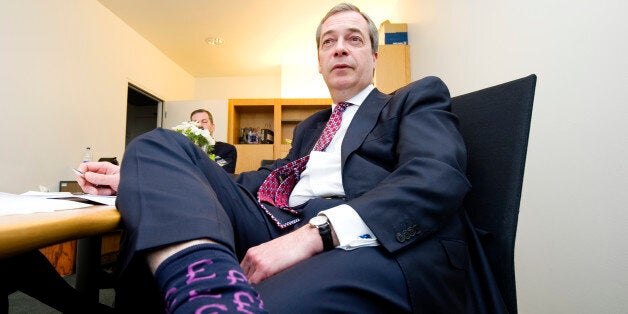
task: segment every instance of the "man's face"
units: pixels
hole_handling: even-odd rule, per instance
[[[198,122],[200,124],[199,127],[203,129],[208,130],[212,136],[215,128],[215,125],[211,122],[207,113],[203,112],[198,112],[200,113],[195,113],[190,120]]]
[[[318,48],[319,71],[322,75],[333,97],[339,92],[345,96],[352,97],[372,82],[374,69],[376,64],[377,53],[372,52],[367,23],[361,14],[351,11],[345,11],[333,15],[324,22],[321,28],[320,46]]]

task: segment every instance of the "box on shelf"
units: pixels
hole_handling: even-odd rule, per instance
[[[380,39],[379,37],[380,44],[408,44],[407,23],[391,23],[388,19],[380,24],[379,33]]]

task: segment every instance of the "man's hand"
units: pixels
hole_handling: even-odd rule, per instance
[[[119,173],[120,171],[120,167],[108,162],[86,162],[78,165],[77,169],[84,174],[84,178],[77,175],[74,176],[85,193],[96,195],[115,195],[117,192],[120,179]]]
[[[307,225],[288,234],[249,249],[246,254],[240,265],[251,283],[256,284],[318,253],[323,251],[323,247],[322,240],[317,229]]]

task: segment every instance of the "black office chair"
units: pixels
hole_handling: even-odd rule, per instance
[[[508,312],[517,314],[516,285],[515,281],[514,254],[515,240],[531,117],[537,75],[531,75],[526,77],[499,85],[452,98],[452,111],[460,118],[460,129],[466,145],[468,154],[468,164],[467,175],[472,185],[472,189],[463,202],[473,226],[486,232],[481,242],[489,264]]]
[[[272,160],[262,159],[260,162],[260,167],[262,167],[271,166],[275,161],[276,160]]]

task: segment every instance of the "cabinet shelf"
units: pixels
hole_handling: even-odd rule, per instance
[[[238,158],[236,166],[236,173],[258,169],[262,159],[275,159],[284,157],[288,152],[291,146],[289,143],[292,139],[294,129],[297,125],[315,112],[331,107],[332,100],[328,98],[321,98],[299,99],[294,98],[286,99],[276,98],[274,99],[230,99],[228,113],[228,142],[235,145],[238,152]],[[242,128],[253,128],[259,131],[266,129],[272,130],[274,134],[274,144],[239,144]]]

